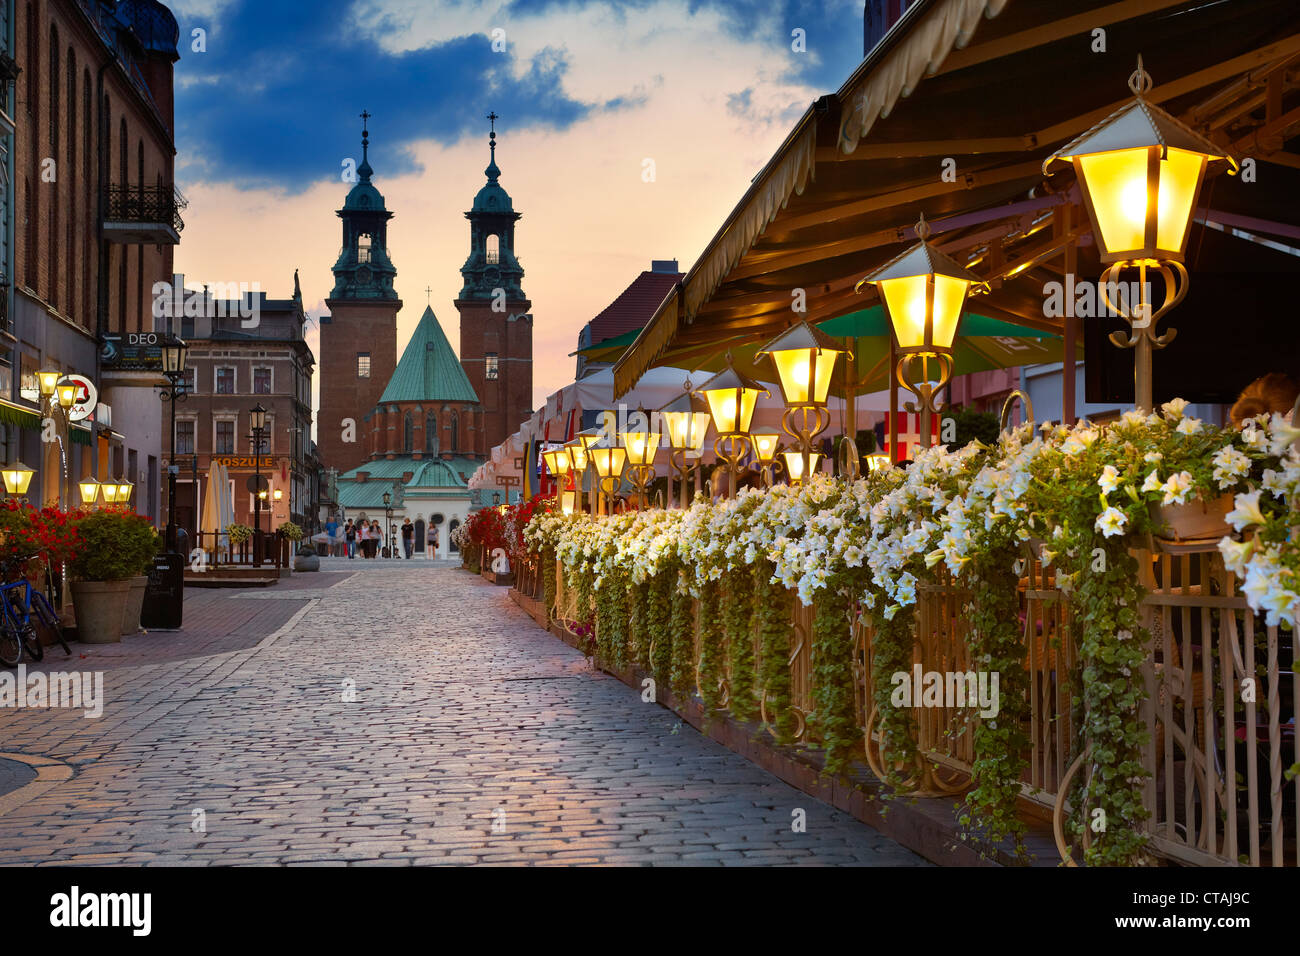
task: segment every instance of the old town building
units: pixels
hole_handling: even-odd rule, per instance
[[[1,330],[7,362],[0,363],[0,415],[4,420],[2,454],[38,470],[28,495],[44,503],[61,500],[61,449],[70,480],[89,474],[129,478],[136,486],[134,504],[139,511],[157,520],[161,506],[162,406],[152,387],[163,380],[147,360],[126,368],[100,358],[121,356],[121,351],[105,344],[157,332],[150,302],[154,283],[171,279],[173,255],[183,224],[178,213],[183,204],[174,188],[173,65],[177,59],[178,26],[167,7],[153,0],[51,0],[16,4],[15,57],[21,72],[15,84],[13,168],[15,253],[12,274],[12,320]],[[84,376],[99,392],[93,418],[72,425],[64,441],[42,443],[37,371],[55,369]]]

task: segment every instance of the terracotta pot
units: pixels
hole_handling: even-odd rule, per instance
[[[131,584],[129,580],[103,582],[73,581],[71,585],[79,638],[82,643],[115,643],[120,642],[124,609],[129,596]]]
[[[121,635],[133,635],[139,631],[148,577],[143,575],[129,579],[129,590],[123,614]]]
[[[1153,505],[1153,516],[1163,527],[1157,536],[1162,545],[1178,548],[1194,548],[1212,546],[1220,539],[1233,531],[1225,516],[1234,508],[1234,495],[1225,494],[1209,500],[1199,499],[1180,505]]]

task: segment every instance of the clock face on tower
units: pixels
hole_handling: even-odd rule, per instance
[[[495,284],[500,280],[500,271],[496,266],[486,268],[484,275],[487,282]]]
[[[372,274],[369,268],[365,266],[361,266],[356,273],[356,277],[359,284],[366,285],[370,284],[372,280]]]

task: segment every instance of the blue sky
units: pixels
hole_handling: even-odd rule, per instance
[[[423,138],[450,144],[467,135],[479,136],[489,107],[509,118],[513,127],[564,130],[593,115],[641,108],[661,72],[690,70],[697,51],[683,44],[680,57],[659,62],[655,73],[610,75],[607,96],[570,92],[566,80],[583,53],[563,40],[526,53],[518,51],[512,32],[535,33],[550,20],[595,8],[629,17],[663,5],[657,0],[614,3],[585,0],[514,0],[508,3],[461,4],[439,12],[437,4],[387,4],[370,0],[193,0],[174,4],[181,25],[182,59],[177,68],[178,163],[181,180],[221,181],[247,188],[271,187],[298,193],[312,182],[336,178],[340,157],[356,147],[361,107],[375,115],[373,137],[386,147],[385,171],[396,174],[417,170],[418,163],[409,147]],[[745,0],[689,0],[681,5],[691,14],[717,14],[723,34],[770,48],[770,55],[755,59],[753,76],[738,71],[727,94],[746,102],[761,70],[774,68],[787,80],[824,92],[837,88],[861,56],[861,3]],[[474,8],[506,31],[506,52],[493,52],[491,35],[474,30],[474,17],[456,15]],[[403,41],[436,21],[439,40],[408,49]],[[805,29],[810,55],[791,55],[791,30]],[[195,26],[207,30],[205,53],[190,50]],[[790,112],[796,117],[806,103],[797,103]]]

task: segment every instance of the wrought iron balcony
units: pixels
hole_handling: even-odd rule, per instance
[[[187,200],[172,187],[107,186],[104,193],[105,214],[103,228],[105,238],[112,242],[131,245],[152,244],[178,244],[184,224],[179,211],[187,206]]]

